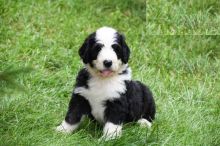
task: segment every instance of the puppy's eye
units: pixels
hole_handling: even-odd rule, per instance
[[[98,53],[99,53],[103,46],[103,44],[96,44],[92,47],[91,52],[90,54],[93,61],[94,60],[97,58]]]
[[[95,44],[93,48],[93,50],[97,50],[96,51],[98,50],[99,52],[104,45],[102,44]]]
[[[113,50],[117,53],[119,53],[121,49],[121,46],[117,44],[113,44],[112,46]]]

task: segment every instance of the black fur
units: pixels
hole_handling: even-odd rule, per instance
[[[74,94],[73,92],[72,97],[70,101],[68,111],[65,118],[65,121],[69,123],[70,124],[74,124],[78,123],[81,119],[83,115],[89,115],[90,117],[91,113],[91,108],[88,101],[82,96],[78,94]]]
[[[122,123],[136,121],[140,119],[140,118],[144,118],[151,122],[155,117],[155,105],[151,91],[144,85],[141,82],[137,81],[125,81],[127,90],[123,95],[122,93],[120,98],[112,101],[106,101],[105,119],[115,124],[120,124]]]
[[[116,33],[116,41],[117,45],[115,44],[112,45],[112,46],[116,53],[119,59],[121,59],[124,64],[126,64],[128,62],[130,55],[130,50],[127,44],[126,43],[125,38],[122,34]]]
[[[89,88],[88,83],[89,78],[90,80],[90,75],[86,69],[84,68],[80,70],[76,79],[76,82],[75,86],[78,87],[84,87],[88,89]]]
[[[91,67],[92,65],[93,67],[92,60],[95,60],[97,57],[98,53],[101,49],[102,45],[101,44],[97,44],[96,41],[95,37],[96,35],[95,31],[94,33],[90,34],[85,40],[83,44],[79,50],[79,54],[81,58],[85,64],[90,63]]]

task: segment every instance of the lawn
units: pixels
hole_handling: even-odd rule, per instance
[[[10,77],[22,86],[23,91],[15,86],[9,86],[1,81],[1,85],[0,104],[0,146],[17,145],[80,145],[84,146],[107,145],[138,145],[190,145],[194,146],[205,145],[220,145],[220,45],[220,36],[184,36],[148,35],[149,28],[146,31],[146,12],[145,1],[139,0],[128,0],[124,1],[110,0],[91,0],[47,1],[43,0],[37,1],[8,1],[0,0],[0,71],[14,71],[18,69],[31,68],[31,71],[21,72],[14,72]],[[87,35],[103,25],[115,27],[126,35],[128,44],[132,50],[131,58],[129,63],[133,70],[133,79],[142,81],[150,87],[154,94],[157,107],[156,119],[151,129],[140,128],[138,124],[132,123],[124,125],[122,138],[106,142],[97,142],[102,133],[102,126],[87,119],[83,122],[78,130],[72,134],[66,135],[55,132],[54,128],[62,121],[65,115],[77,72],[83,66],[78,55],[78,50]],[[217,29],[204,26],[200,32],[213,30],[217,33]],[[164,27],[165,32],[169,32],[168,27]],[[153,35],[155,29],[151,29]]]
[[[174,34],[194,34],[199,35],[203,34],[208,35],[213,35],[220,34],[220,1],[218,0],[146,0],[146,16],[147,20],[146,25],[148,35],[149,34],[169,34],[167,35]]]

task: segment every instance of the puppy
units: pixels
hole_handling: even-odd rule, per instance
[[[152,121],[155,117],[155,103],[151,91],[145,85],[138,81],[131,81],[131,70],[128,64],[130,54],[130,50],[125,41],[124,36],[112,28],[107,27],[103,27],[88,36],[79,50],[79,54],[85,66],[85,67],[80,70],[76,79],[75,87],[72,94],[65,120],[57,127],[57,131],[68,133],[70,133],[76,129],[79,125],[83,116],[86,115],[91,118],[96,120],[104,125],[103,133],[103,137],[106,140],[113,139],[121,135],[122,131],[122,126],[124,123],[136,121],[142,125],[146,125],[150,127]]]

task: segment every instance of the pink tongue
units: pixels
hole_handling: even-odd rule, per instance
[[[106,77],[111,75],[112,71],[108,70],[103,70],[101,73],[102,78],[103,77]]]

